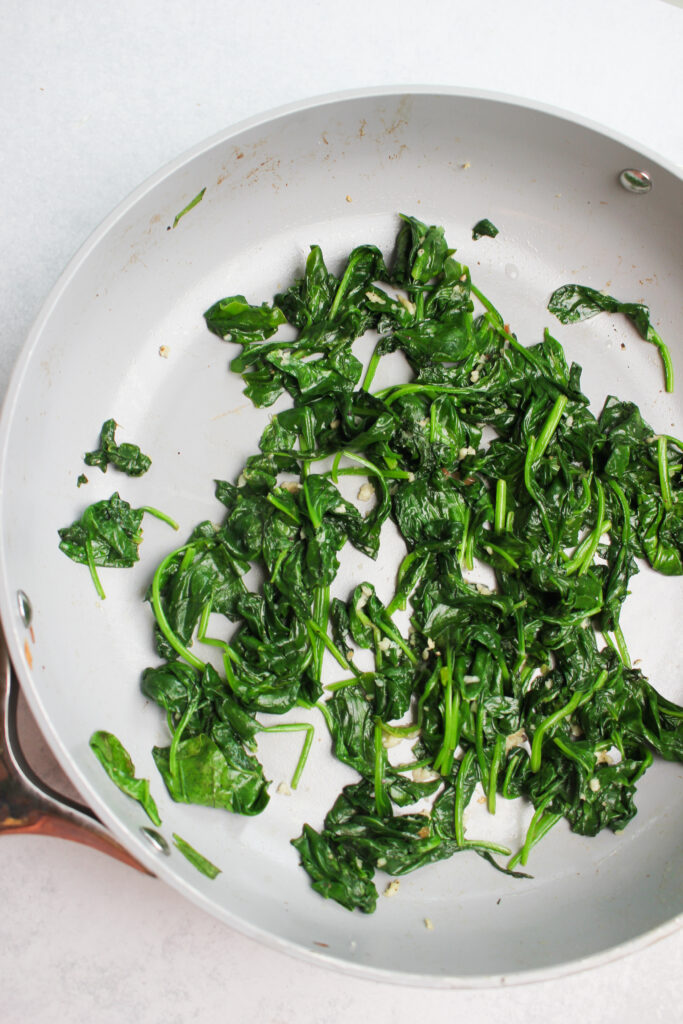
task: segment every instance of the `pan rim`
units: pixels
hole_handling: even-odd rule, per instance
[[[246,936],[299,959],[367,980],[424,988],[475,989],[523,985],[547,981],[592,969],[642,950],[676,932],[683,924],[683,913],[637,937],[587,957],[511,974],[452,975],[408,974],[387,968],[370,967],[342,960],[271,933],[222,908],[183,881],[138,839],[124,828],[83,777],[54,728],[24,658],[18,632],[13,626],[15,596],[10,589],[6,566],[3,559],[0,590],[0,620],[5,630],[10,656],[24,696],[61,767],[114,835],[147,867],[191,901]],[[619,132],[575,113],[529,99],[498,92],[457,86],[400,84],[337,91],[284,104],[242,120],[215,133],[176,156],[138,185],[105,217],[73,255],[48,294],[21,347],[9,379],[0,414],[0,537],[4,536],[4,483],[9,437],[22,393],[22,382],[35,349],[65,290],[105,236],[140,200],[183,167],[211,149],[256,128],[314,109],[361,100],[414,96],[487,101],[547,115],[588,130],[624,146],[683,181],[683,169]]]

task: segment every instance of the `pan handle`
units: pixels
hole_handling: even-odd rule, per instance
[[[124,849],[89,809],[55,792],[38,778],[24,758],[18,738],[17,723],[17,710],[19,686],[13,670],[4,637],[0,628],[0,834],[35,834],[59,837],[81,843],[113,857],[147,874],[152,874]]]

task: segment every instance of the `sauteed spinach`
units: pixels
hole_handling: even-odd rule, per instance
[[[472,230],[472,239],[476,241],[480,238],[485,236],[494,238],[499,234],[499,230],[489,219],[485,218],[475,224]]]
[[[97,572],[97,567],[131,567],[139,558],[138,549],[142,539],[141,523],[145,512],[164,521],[177,530],[179,526],[171,518],[154,508],[146,506],[134,510],[116,491],[109,499],[96,502],[86,508],[79,519],[67,527],[59,529],[60,549],[74,561],[88,566],[93,582],[99,597],[104,600],[105,594]]]
[[[97,467],[106,472],[109,463],[133,478],[141,476],[151,467],[151,459],[140,451],[139,446],[126,442],[117,445],[115,438],[117,424],[114,419],[109,419],[102,424],[100,436],[100,448],[85,454],[84,461],[88,466]]]
[[[216,878],[221,872],[221,870],[195,849],[185,840],[175,833],[173,833],[173,840],[176,847],[195,868],[203,874],[212,879]]]
[[[153,823],[159,827],[161,821],[156,804],[150,792],[149,780],[135,777],[135,767],[128,752],[117,737],[111,733],[100,730],[92,734],[89,744],[92,751],[111,779],[122,792],[139,802]]]
[[[446,242],[443,229],[404,215],[390,265],[373,244],[354,248],[338,276],[327,268],[320,247],[312,246],[302,276],[269,304],[252,305],[241,294],[222,299],[204,314],[209,330],[242,347],[231,363],[255,406],[268,407],[285,391],[294,403],[272,417],[236,483],[217,481],[215,494],[226,510],[220,525],[205,521],[158,568],[148,594],[156,617],[156,646],[165,663],[143,674],[143,691],[166,711],[171,742],[153,752],[171,797],[256,814],[268,803],[267,783],[255,754],[259,711],[283,715],[298,707],[319,709],[331,735],[334,754],[360,776],[340,794],[319,830],[308,824],[293,842],[316,890],[350,909],[374,910],[377,869],[396,876],[469,849],[508,873],[527,862],[532,847],[563,817],[582,835],[624,828],[634,815],[636,784],[654,757],[683,761],[683,710],[661,696],[632,663],[619,621],[631,578],[643,560],[665,575],[683,573],[683,443],[653,431],[633,404],[609,395],[597,417],[581,389],[581,371],[547,330],[542,341],[525,347]],[[406,544],[393,596],[382,602],[371,581],[359,581],[350,594],[334,592],[345,545],[376,559],[383,526],[391,520]],[[492,814],[500,798],[526,797],[535,812],[523,845],[517,853],[468,833],[464,813],[478,782]],[[603,310],[625,312],[645,339],[658,344],[671,386],[670,357],[641,304],[622,304],[590,289],[568,284],[554,293],[549,309],[567,323]],[[390,353],[401,353],[413,373],[409,382],[372,390],[379,362]],[[368,331],[376,338],[366,371],[351,346]],[[308,723],[286,721],[277,729],[306,731],[296,784],[312,737]],[[201,654],[205,644],[220,651],[222,675]],[[356,479],[361,506],[341,493],[349,477]],[[265,581],[249,590],[244,575],[258,565]],[[389,749],[397,739],[410,749],[399,761]],[[284,322],[297,329],[294,339],[277,334]]]

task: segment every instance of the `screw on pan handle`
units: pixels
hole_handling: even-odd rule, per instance
[[[122,847],[90,810],[54,792],[37,777],[25,760],[18,741],[17,724],[18,683],[13,672],[4,637],[0,629],[0,834],[32,834],[53,836],[78,842],[105,853],[145,873],[151,873]]]

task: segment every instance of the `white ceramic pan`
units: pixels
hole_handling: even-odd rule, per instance
[[[133,505],[153,504],[179,519],[183,538],[198,521],[219,516],[212,479],[235,478],[267,420],[268,410],[253,411],[227,367],[231,349],[206,331],[201,313],[220,296],[242,292],[255,302],[268,299],[301,268],[310,243],[320,243],[332,267],[353,246],[370,240],[389,250],[400,210],[445,226],[448,239],[526,344],[539,341],[547,324],[584,369],[584,386],[597,407],[609,392],[637,401],[656,430],[681,433],[683,382],[680,287],[683,273],[680,220],[683,184],[675,171],[602,130],[498,97],[427,90],[367,92],[303,104],[227,131],[160,171],[114,212],[79,252],[53,291],[23,349],[4,405],[1,440],[1,614],[12,661],[28,702],[61,764],[90,807],[135,860],[230,925],[283,950],[371,977],[408,983],[455,985],[540,978],[600,961],[677,928],[683,908],[683,807],[680,766],[657,762],[639,785],[637,817],[621,836],[577,837],[560,824],[532,854],[533,882],[501,875],[467,853],[404,878],[398,896],[380,900],[375,916],[352,914],[314,894],[289,842],[305,820],[317,827],[350,772],[333,764],[323,723],[316,717],[316,742],[298,791],[290,796],[275,792],[296,761],[301,736],[268,736],[261,749],[273,796],[265,814],[249,819],[170,802],[150,756],[153,744],[166,742],[162,716],[139,693],[140,670],[157,662],[151,643],[151,612],[141,601],[154,567],[177,540],[163,523],[148,520],[139,565],[130,571],[102,570],[107,599],[99,601],[86,571],[60,554],[56,529],[117,488]],[[681,582],[644,572],[633,581],[633,599],[623,620],[630,650],[656,687],[681,702]],[[671,346],[680,383],[673,397],[665,394],[658,353],[616,318],[562,329],[544,310],[552,289],[573,279],[650,305],[659,331]],[[114,788],[88,749],[88,737],[100,727],[120,736],[158,799],[169,854],[149,843],[143,811]],[[94,446],[102,420],[112,415],[121,425],[120,439],[137,441],[153,458],[152,470],[139,481],[91,469],[87,487],[76,489],[83,451]],[[224,870],[214,882],[201,876],[169,843],[177,831]],[[654,188],[636,195],[618,180],[623,169],[649,172]],[[500,228],[498,239],[472,242],[471,226],[485,216]],[[525,811],[499,826],[521,838]],[[175,216],[205,186],[204,198],[171,229]],[[395,566],[386,562],[376,576],[390,582]]]

